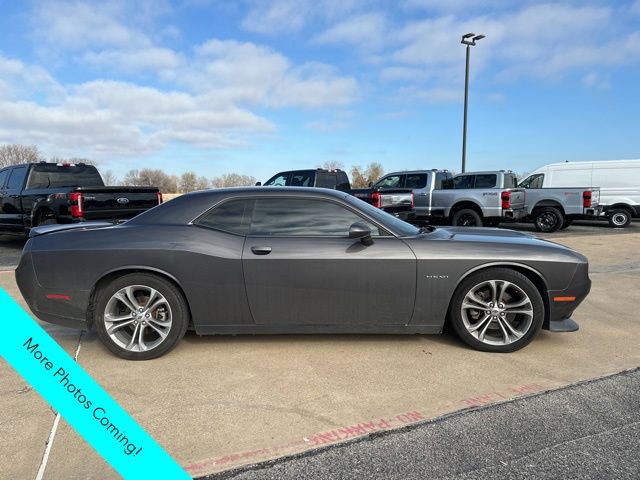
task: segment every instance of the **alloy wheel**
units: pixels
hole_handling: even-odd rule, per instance
[[[514,283],[504,280],[489,280],[477,284],[466,293],[461,308],[461,317],[465,328],[477,340],[486,344],[502,346],[512,344],[525,336],[531,327],[534,317],[534,310],[531,300],[524,290]]]
[[[172,312],[168,301],[159,291],[151,287],[143,285],[133,285],[122,288],[112,295],[106,305],[104,312],[104,323],[106,332],[114,343],[127,351],[136,352],[142,352],[151,350],[159,346],[167,337],[171,331],[172,321]]]

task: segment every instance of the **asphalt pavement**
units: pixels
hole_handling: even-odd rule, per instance
[[[400,430],[385,432],[354,441],[204,477],[208,480],[227,479],[259,480],[314,479],[507,479],[636,479],[640,469],[640,369],[618,374],[498,404],[458,412]]]

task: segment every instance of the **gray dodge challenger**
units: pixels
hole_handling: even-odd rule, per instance
[[[119,225],[94,223],[43,226],[32,230],[16,272],[18,287],[34,314],[44,321],[81,329],[95,327],[102,342],[111,352],[125,359],[152,359],[170,351],[190,328],[198,334],[373,333],[382,334],[436,334],[448,324],[463,342],[479,350],[510,353],[527,345],[541,328],[553,331],[573,331],[579,328],[570,316],[591,289],[586,257],[566,247],[511,230],[471,228],[416,228],[348,194],[332,190],[288,187],[264,188],[252,187],[204,191],[183,195]]]

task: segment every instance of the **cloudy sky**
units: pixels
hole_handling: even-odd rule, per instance
[[[0,143],[37,144],[45,155],[87,157],[120,175],[130,168],[159,167],[176,174],[189,169],[210,177],[231,172],[250,174],[264,180],[280,169],[315,167],[327,161],[339,161],[346,167],[378,160],[389,170],[412,168],[460,168],[464,58],[460,35],[469,31],[488,35],[472,49],[468,160],[469,170],[508,168],[521,172],[557,160],[640,158],[640,0],[619,1],[439,0],[252,0],[24,1],[0,0]]]

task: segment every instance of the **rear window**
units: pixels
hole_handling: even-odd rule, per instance
[[[405,188],[416,189],[421,189],[426,187],[428,178],[428,174],[407,174],[405,182]]]
[[[473,188],[473,181],[474,179],[472,175],[463,175],[454,177],[452,181],[454,189],[466,189]]]
[[[36,189],[41,188],[72,187],[96,187],[105,186],[95,166],[88,165],[60,166],[53,164],[43,164],[41,165],[35,165],[31,170],[26,188]]]
[[[316,183],[316,187],[333,189],[336,187],[337,179],[335,173],[323,172],[317,173]]]
[[[492,188],[496,187],[497,178],[497,174],[479,174],[475,176],[475,181],[474,188]]]
[[[194,222],[197,225],[204,227],[236,234],[243,235],[248,233],[250,222],[250,217],[252,212],[254,200],[241,199],[228,201],[208,212]]]

